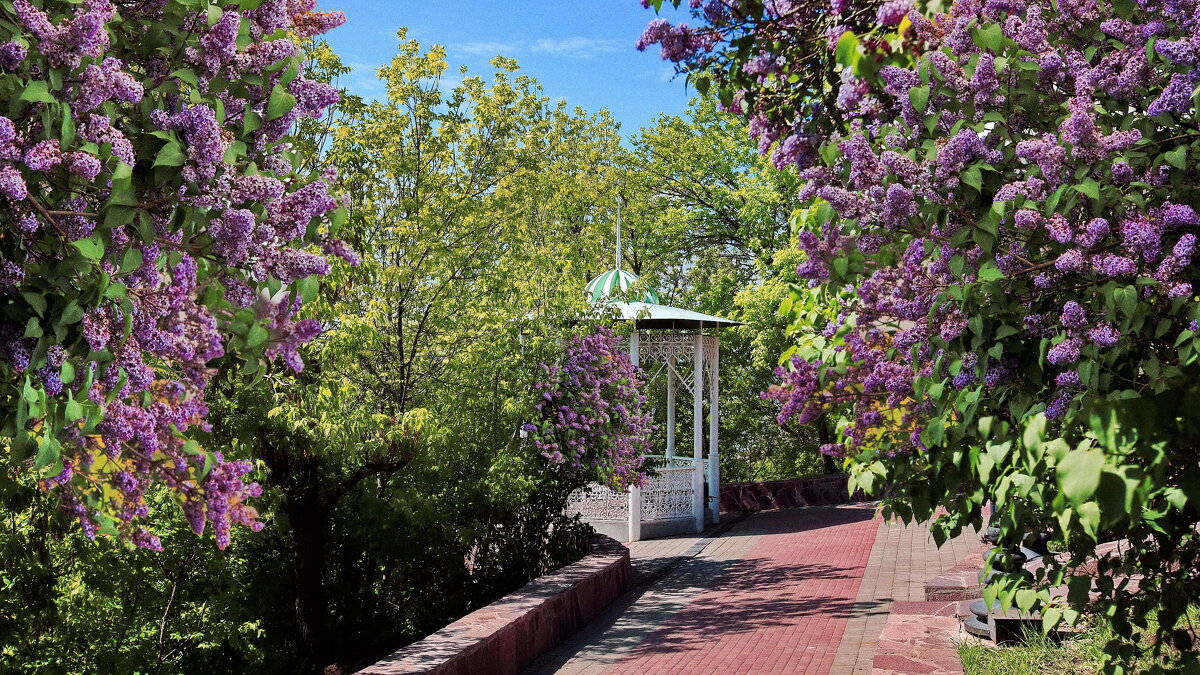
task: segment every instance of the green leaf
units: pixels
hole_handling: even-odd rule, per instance
[[[69,147],[73,145],[77,130],[74,119],[68,106],[63,106],[63,116],[60,127],[60,145],[63,147]]]
[[[61,443],[51,434],[46,432],[40,445],[35,462],[34,469],[38,471],[59,460],[61,453]]]
[[[1138,295],[1135,287],[1130,285],[1123,288],[1119,288],[1114,291],[1114,299],[1118,308],[1127,316],[1132,317],[1135,312],[1138,300]]]
[[[141,251],[135,248],[128,248],[122,257],[120,272],[126,274],[134,271],[140,268],[143,263],[143,255]]]
[[[1097,502],[1087,502],[1077,507],[1077,515],[1080,523],[1086,534],[1094,540],[1097,538],[1100,522],[1100,510]]]
[[[82,418],[84,414],[81,404],[77,401],[73,399],[69,399],[66,404],[64,411],[64,414],[68,422],[74,422]]]
[[[93,260],[98,260],[103,257],[105,248],[103,243],[100,239],[98,235],[95,234],[88,238],[77,240],[70,243],[80,251],[85,258]]]
[[[336,234],[346,222],[348,218],[348,209],[344,207],[339,207],[333,211],[329,218],[330,222],[330,234]]]
[[[1186,159],[1188,147],[1184,145],[1183,144],[1171,151],[1164,153],[1163,157],[1168,163],[1177,168],[1183,170],[1187,169]]]
[[[972,34],[972,39],[979,47],[987,49],[995,53],[999,53],[1003,45],[1004,38],[1002,33],[1001,26],[994,23],[982,28],[976,28]]]
[[[995,265],[989,262],[982,266],[978,275],[979,280],[986,282],[995,281],[1005,278],[1004,273],[998,269]]]
[[[319,282],[314,274],[301,280],[296,284],[296,291],[299,296],[306,304],[316,299],[319,289]]]
[[[1075,186],[1075,189],[1079,192],[1093,199],[1099,199],[1099,184],[1093,179],[1090,178]]]
[[[262,122],[262,117],[258,113],[251,111],[247,111],[243,117],[243,133],[248,134],[261,128]]]
[[[909,90],[909,98],[910,102],[918,114],[923,113],[927,107],[930,94],[930,88],[926,85],[914,87]],[[974,170],[978,173],[978,169]]]
[[[964,171],[961,175],[961,181],[966,184],[976,189],[976,191],[981,191],[982,185],[982,176],[979,168],[975,166],[971,166]]]
[[[102,297],[112,299],[118,299],[126,297],[127,293],[127,288],[125,284],[121,282],[116,282],[109,285],[103,292]]]
[[[199,82],[197,76],[191,69],[185,68],[175,70],[170,75],[188,84],[193,87],[199,87]]]
[[[260,324],[254,324],[250,329],[246,338],[246,346],[252,348],[264,343],[269,336],[268,331]]]
[[[43,331],[36,317],[30,317],[27,322],[24,332],[24,337],[35,338],[43,337]]]
[[[57,99],[48,91],[48,85],[46,81],[35,79],[28,84],[20,96],[20,101],[50,103],[56,103]]]
[[[215,458],[211,452],[205,452],[205,456],[204,465],[197,479],[199,481],[203,481],[211,471],[215,462]]]
[[[62,312],[59,316],[58,323],[62,325],[71,325],[81,320],[83,315],[84,311],[77,301],[72,300]]]
[[[1017,591],[1015,598],[1017,607],[1023,612],[1029,612],[1038,598],[1035,590],[1026,588]]]
[[[1042,631],[1048,633],[1057,628],[1061,621],[1062,615],[1061,611],[1056,607],[1048,607],[1043,609],[1042,614]]]
[[[21,295],[35,311],[40,316],[44,316],[47,306],[46,296],[42,293],[33,291],[26,291],[21,293]]]
[[[267,108],[268,120],[276,119],[290,112],[295,105],[296,101],[295,97],[282,86],[276,85],[273,90],[269,99]]]
[[[1093,497],[1099,484],[1104,464],[1104,453],[1097,448],[1090,447],[1086,448],[1077,448],[1069,452],[1056,467],[1056,474],[1060,488],[1066,497],[1074,504],[1079,505]]]
[[[74,382],[76,375],[74,367],[70,361],[64,361],[60,369],[60,380],[64,385]]]
[[[1046,424],[1046,419],[1043,414],[1038,414],[1030,419],[1023,430],[1022,441],[1025,448],[1040,448]]]
[[[179,144],[174,142],[169,142],[161,148],[157,154],[154,162],[154,166],[183,166],[186,161],[186,156],[183,150]]]

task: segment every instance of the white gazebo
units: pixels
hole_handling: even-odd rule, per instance
[[[621,268],[619,230],[618,226],[616,269],[595,277],[587,286],[588,298],[603,311],[615,313],[620,320],[634,322],[633,330],[623,344],[633,364],[647,374],[647,382],[666,375],[666,446],[662,455],[649,455],[646,459],[661,465],[643,488],[632,488],[626,494],[595,483],[571,494],[568,509],[579,512],[598,532],[626,542],[703,530],[707,522],[718,523],[720,508],[719,433],[719,340],[716,332],[720,327],[741,324],[724,318],[659,304],[656,290],[638,287],[638,277]],[[690,456],[677,452],[677,400],[681,393],[692,398],[693,419]],[[709,404],[708,414],[707,459],[705,455],[705,389]],[[639,294],[641,301],[625,301],[631,293]]]

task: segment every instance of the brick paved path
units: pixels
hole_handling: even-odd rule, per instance
[[[925,527],[885,523],[870,504],[827,508],[793,509],[754,513],[719,536],[699,535],[630,544],[638,586],[578,634],[531,666],[527,673],[597,674],[602,673],[791,673],[831,674],[869,673],[874,650],[891,601],[923,600],[923,583],[977,548],[978,538],[968,534],[936,550]]]

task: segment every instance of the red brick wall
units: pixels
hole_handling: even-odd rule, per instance
[[[575,563],[535,580],[513,593],[460,619],[454,623],[360,671],[361,675],[395,675],[419,673],[454,675],[480,673],[515,675],[538,657],[577,631],[629,588],[632,576],[628,549],[607,536],[596,539],[592,553]]]
[[[836,474],[825,476],[759,482],[729,483],[721,485],[721,511],[752,511],[805,506],[838,504],[864,500],[860,493],[852,497],[848,492],[848,474]]]

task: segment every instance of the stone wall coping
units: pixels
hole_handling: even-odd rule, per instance
[[[510,594],[465,616],[436,632],[359,671],[359,675],[407,675],[419,673],[460,674],[484,672],[516,675],[524,667],[578,630],[630,587],[632,572],[628,548],[608,537],[601,536],[594,539],[592,552],[580,560],[534,580]]]

